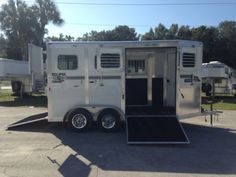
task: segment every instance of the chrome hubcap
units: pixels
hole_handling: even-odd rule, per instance
[[[104,115],[101,121],[103,127],[107,129],[110,129],[114,127],[116,122],[116,120],[114,116],[112,115]]]
[[[84,128],[86,126],[87,122],[87,121],[86,117],[82,114],[77,114],[73,116],[72,120],[72,124],[75,128],[80,129]]]

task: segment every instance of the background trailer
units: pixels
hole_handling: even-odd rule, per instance
[[[202,91],[209,95],[216,93],[217,94],[234,94],[232,95],[236,96],[236,70],[218,61],[210,61],[212,62],[202,64]]]
[[[46,74],[45,70],[45,66],[43,62],[43,53],[42,48],[32,44],[28,44],[28,61],[17,60],[0,58],[0,85],[2,80],[7,80],[11,81],[12,87],[12,91],[15,93],[20,94],[27,93],[31,93],[35,92],[40,93],[44,92],[45,82],[45,78]]]
[[[194,116],[201,114],[201,75],[202,53],[202,42],[174,40],[175,41],[156,41],[104,42],[51,42],[47,44],[47,63],[48,83],[47,87],[48,105],[48,122],[66,122],[70,128],[76,131],[83,131],[89,128],[94,120],[100,128],[106,131],[112,131],[118,128],[120,121],[126,121],[128,143],[188,143],[188,139],[178,119]]]

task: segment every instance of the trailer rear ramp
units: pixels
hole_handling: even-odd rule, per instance
[[[10,129],[16,127],[25,125],[30,124],[37,122],[44,121],[48,120],[48,113],[46,112],[44,113],[42,113],[30,116],[21,120],[11,124],[6,127],[6,129]]]
[[[175,115],[131,115],[133,116],[128,116],[126,117],[127,137],[127,143],[130,144],[188,144],[190,143],[188,138],[181,124],[178,119]]]

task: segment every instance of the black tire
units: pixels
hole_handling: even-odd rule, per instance
[[[91,127],[92,123],[92,116],[90,112],[84,109],[78,109],[69,114],[69,116],[67,124],[69,128],[73,131],[78,132],[82,132],[87,130]]]
[[[120,113],[113,109],[106,109],[102,110],[98,117],[97,122],[98,127],[105,132],[112,132],[117,131],[120,126],[121,121],[120,117],[121,117]]]
[[[212,88],[211,84],[207,83],[203,83],[205,84],[202,84],[202,92],[206,92],[205,93],[213,91],[212,90]]]
[[[12,82],[11,83],[12,87],[12,91],[17,94],[19,94],[21,90],[22,83],[19,81],[14,81]]]

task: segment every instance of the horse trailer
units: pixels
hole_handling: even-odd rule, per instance
[[[7,80],[11,81],[12,89],[13,92],[17,94],[23,95],[23,93],[43,93],[45,90],[45,82],[46,70],[45,66],[43,62],[43,53],[42,48],[32,44],[28,44],[28,61],[16,60],[10,59],[0,58],[0,83],[1,85],[1,81]]]
[[[72,129],[80,132],[89,129],[93,121],[104,131],[113,131],[117,129],[122,121],[126,121],[127,137],[128,144],[145,143],[188,143],[189,141],[179,120],[201,114],[201,70],[203,46],[201,42],[194,41],[174,40],[158,41],[119,41],[79,42],[49,42],[47,45],[47,66],[48,82],[47,86],[48,108],[48,122],[64,122]]]
[[[206,93],[207,95],[216,94],[232,94],[236,96],[236,70],[232,68],[221,62],[217,61],[210,61],[212,62],[202,64],[202,91]]]

